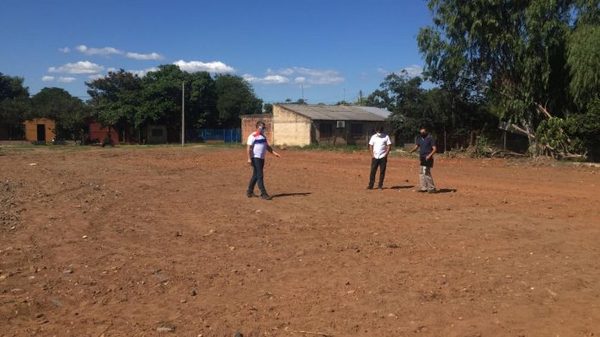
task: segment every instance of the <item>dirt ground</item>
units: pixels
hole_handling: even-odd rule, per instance
[[[366,191],[369,154],[282,150],[283,158],[267,158],[266,183],[273,200],[248,199],[244,193],[250,173],[242,148],[204,147],[111,148],[3,150],[0,159],[0,336],[233,336],[237,331],[247,337],[270,336],[515,336],[600,336],[600,169],[548,163],[439,158],[432,173],[443,194],[414,193],[418,170],[416,159],[394,157],[388,162],[387,189]]]

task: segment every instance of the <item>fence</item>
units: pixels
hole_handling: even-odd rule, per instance
[[[199,139],[205,141],[222,141],[226,143],[241,143],[241,129],[237,128],[232,129],[200,129],[198,133]]]

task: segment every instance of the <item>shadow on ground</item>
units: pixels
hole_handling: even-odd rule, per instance
[[[271,198],[272,199],[286,197],[305,196],[311,195],[313,193],[309,192],[303,192],[299,193],[284,193],[272,195]]]

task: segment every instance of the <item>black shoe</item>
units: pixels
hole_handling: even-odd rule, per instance
[[[438,193],[437,189],[433,188],[435,189],[427,190],[427,193],[433,194]]]
[[[421,189],[417,190],[416,191],[416,192],[423,193],[427,192],[427,190]]]
[[[266,200],[270,200],[272,199],[271,196],[270,196],[267,194],[262,194],[260,197],[261,199]]]
[[[368,186],[367,189],[367,190],[371,190],[374,188],[372,186]]]
[[[258,197],[257,195],[252,192],[247,192],[246,195],[248,198]]]

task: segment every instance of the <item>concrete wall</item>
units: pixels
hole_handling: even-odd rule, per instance
[[[55,121],[51,119],[43,118],[35,118],[37,119],[28,120],[24,122],[25,128],[25,137],[27,141],[33,142],[37,141],[37,128],[38,124],[43,124],[45,127],[45,142],[51,142],[56,136],[55,130],[56,126]]]
[[[384,122],[377,122],[345,121],[345,128],[337,128],[337,121],[320,120],[318,121],[314,121],[313,142],[320,145],[362,145],[367,146],[368,140],[378,126],[383,126],[387,129],[388,125]],[[331,136],[329,137],[321,132],[323,124],[330,125],[332,128]],[[352,133],[352,125],[362,125],[362,131],[359,133]]]
[[[265,136],[269,143],[273,144],[273,115],[269,114],[255,114],[253,115],[247,115],[241,116],[241,134],[242,139],[241,140],[242,144],[246,144],[249,136],[252,132],[256,131],[256,124],[259,120],[266,124]]]
[[[272,141],[273,145],[304,146],[311,145],[311,120],[308,118],[277,105],[273,105],[273,133],[274,137]]]

